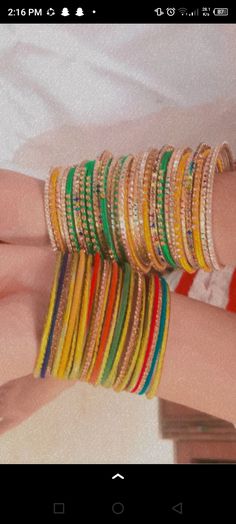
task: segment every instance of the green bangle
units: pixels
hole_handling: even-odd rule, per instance
[[[173,153],[174,148],[170,150],[166,151],[163,153],[157,175],[157,193],[156,197],[157,209],[157,215],[158,231],[160,238],[162,252],[168,264],[176,269],[178,267],[172,257],[169,249],[166,230],[165,221],[164,203],[165,199],[165,183],[167,170],[169,161]]]
[[[128,303],[129,292],[131,276],[131,268],[129,264],[125,262],[124,273],[124,277],[121,298],[119,306],[119,310],[116,323],[114,332],[108,357],[106,364],[100,383],[104,384],[109,376],[114,362],[120,339],[124,322]]]
[[[102,222],[104,233],[109,249],[109,253],[111,258],[117,262],[119,262],[119,258],[116,251],[110,226],[110,218],[108,214],[108,204],[107,185],[110,167],[113,159],[111,157],[108,162],[104,170],[101,190],[100,195],[100,203]]]
[[[86,171],[86,195],[85,202],[87,215],[87,219],[89,227],[89,231],[92,244],[92,249],[91,253],[100,252],[101,250],[96,228],[94,211],[93,204],[93,175],[95,164],[95,160],[87,162],[85,165]]]
[[[76,168],[76,166],[72,166],[69,170],[67,175],[65,192],[66,212],[66,217],[68,230],[71,244],[73,252],[74,251],[80,251],[80,246],[78,240],[76,231],[74,215],[73,210],[73,181],[74,175]]]

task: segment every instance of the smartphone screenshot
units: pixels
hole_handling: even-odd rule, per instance
[[[1,4],[0,11],[0,425],[1,521],[12,520],[83,523],[97,520],[105,522],[202,522],[218,518],[224,522],[234,522],[236,513],[233,477],[236,463],[236,147],[236,10],[232,4],[103,3],[87,2]]]

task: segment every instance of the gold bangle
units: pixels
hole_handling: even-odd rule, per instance
[[[182,153],[176,170],[173,191],[172,195],[173,203],[173,243],[176,255],[176,261],[179,266],[183,268],[186,272],[191,273],[195,272],[195,270],[189,263],[186,257],[184,249],[183,235],[181,229],[181,197],[183,181],[184,172],[186,167],[186,164],[191,154],[192,150],[190,148],[186,148],[182,150]]]

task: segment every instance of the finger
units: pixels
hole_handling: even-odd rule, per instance
[[[0,247],[0,299],[7,294],[11,293],[15,293],[23,290],[30,289],[44,293],[48,298],[52,282],[56,256],[53,251],[45,247],[23,246],[3,244]]]
[[[31,416],[43,406],[52,401],[64,391],[73,386],[77,381],[59,381],[51,377],[47,377],[44,379],[35,379],[31,374],[9,382],[0,387],[0,435],[18,425]]]
[[[49,238],[47,233],[47,229],[44,212],[44,181],[9,170],[0,169],[0,237],[1,241],[18,244],[35,245],[49,245]]]

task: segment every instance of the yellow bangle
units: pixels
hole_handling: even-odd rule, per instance
[[[69,313],[69,317],[67,325],[67,329],[65,337],[61,359],[57,374],[58,378],[63,378],[67,365],[71,347],[72,340],[76,322],[76,318],[80,310],[81,304],[82,292],[84,276],[86,265],[86,259],[84,251],[81,251],[80,257],[76,251],[73,257],[78,260],[76,269],[74,289],[73,292],[71,308]],[[88,257],[88,263],[92,264],[91,261]]]
[[[77,374],[82,356],[83,344],[81,348],[81,343],[83,343],[87,310],[88,299],[88,295],[90,287],[92,259],[92,255],[86,255],[82,249],[80,253],[75,287],[72,308],[69,323],[74,311],[75,315],[75,318],[72,333],[75,339],[73,346],[70,353],[69,360],[63,375],[73,379],[77,378]],[[68,329],[69,331],[69,324]]]
[[[43,331],[40,347],[35,366],[33,375],[37,378],[40,377],[40,374],[43,363],[44,358],[50,330],[55,302],[58,285],[59,276],[63,257],[62,253],[58,253],[56,260],[56,264],[54,276],[53,283],[50,296],[49,306],[44,326]]]
[[[201,184],[203,172],[203,167],[208,156],[211,152],[211,148],[206,144],[203,143],[198,146],[198,153],[196,159],[196,168],[194,174],[193,190],[192,201],[192,228],[194,245],[194,249],[197,260],[199,267],[209,272],[211,270],[206,263],[204,256],[201,239],[200,226],[200,200]]]

